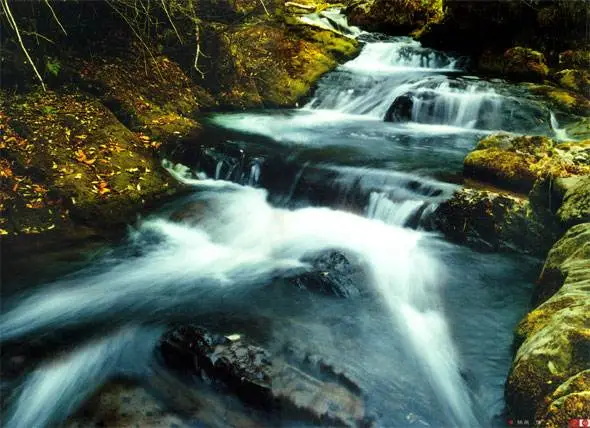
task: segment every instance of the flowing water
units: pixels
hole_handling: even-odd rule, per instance
[[[480,253],[448,243],[428,227],[431,215],[459,186],[462,158],[482,136],[498,130],[545,134],[562,132],[551,112],[521,89],[502,81],[486,81],[463,73],[464,60],[425,48],[407,38],[381,39],[368,35],[362,54],[322,78],[312,98],[300,109],[212,115],[208,121],[205,146],[184,156],[188,167],[165,163],[171,174],[195,190],[132,227],[127,239],[89,267],[3,303],[0,330],[4,343],[66,339],[70,342],[55,359],[43,360],[35,369],[9,386],[13,393],[5,419],[6,427],[53,426],[60,423],[106,380],[119,375],[145,380],[153,375],[152,350],[164,327],[173,320],[206,323],[226,333],[243,333],[276,353],[314,354],[336,364],[359,383],[371,419],[379,426],[502,427],[503,385],[511,360],[512,328],[525,311],[538,262],[522,256]],[[364,272],[363,281],[353,284],[357,291],[341,298],[294,286],[290,279],[312,268],[308,260],[329,251],[339,251]],[[301,424],[274,416],[268,426]],[[228,316],[243,321],[229,326]]]

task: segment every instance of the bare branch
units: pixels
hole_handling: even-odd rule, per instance
[[[13,16],[10,8],[8,4],[8,0],[1,0],[1,6],[4,11],[11,26],[14,30],[21,48],[27,58],[33,69],[36,76],[40,82],[44,92],[46,89],[45,84],[40,74],[22,40],[21,33],[15,20]]]
[[[49,0],[44,0],[44,1],[46,5],[50,10],[52,14],[54,19],[57,23],[65,35],[67,35],[67,33],[65,29],[58,18],[55,12],[55,11],[49,2]]]

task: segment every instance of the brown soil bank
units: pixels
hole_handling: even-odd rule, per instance
[[[291,106],[308,93],[315,82],[321,75],[358,52],[357,42],[330,31],[302,25],[295,12],[285,9],[283,2],[251,0],[238,1],[136,2],[118,0],[110,2],[51,2],[53,10],[43,3],[13,2],[9,4],[24,43],[40,75],[36,75],[8,21],[7,10],[2,9],[2,82],[0,120],[0,230],[4,262],[37,248],[64,246],[69,241],[85,240],[90,236],[118,236],[122,227],[134,221],[137,215],[181,190],[160,165],[159,155],[183,141],[197,139],[200,131],[199,115],[203,110],[271,106]],[[46,89],[40,88],[40,77]]]

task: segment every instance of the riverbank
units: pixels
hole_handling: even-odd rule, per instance
[[[309,246],[324,235],[327,249],[343,245],[369,259],[382,282],[372,284],[389,306],[369,347],[362,322],[374,327],[375,313],[348,318],[358,302],[352,299],[349,307],[310,297],[307,316],[297,326],[323,315],[325,326],[347,319],[333,345],[316,325],[316,337],[328,354],[358,327],[357,349],[381,347],[394,315],[402,334],[390,337],[384,354],[397,365],[409,358],[399,351],[400,337],[417,365],[406,362],[407,373],[430,373],[429,379],[391,379],[403,393],[381,405],[390,412],[391,402],[401,403],[390,417],[397,422],[430,421],[472,426],[478,417],[493,419],[500,413],[501,393],[482,415],[471,415],[470,394],[480,384],[496,388],[497,379],[481,367],[503,376],[508,366],[488,367],[489,348],[497,348],[499,362],[506,358],[513,317],[521,307],[504,301],[525,291],[506,288],[506,284],[526,289],[519,265],[525,258],[476,253],[441,242],[418,229],[432,220],[450,239],[491,249],[530,253],[543,258],[552,246],[535,295],[535,308],[518,326],[517,352],[505,394],[511,417],[533,419],[558,426],[571,417],[584,416],[587,399],[587,249],[589,141],[563,142],[583,125],[583,94],[575,94],[571,110],[540,101],[539,84],[523,85],[466,75],[455,56],[429,50],[410,40],[380,38],[366,50],[364,60],[351,62],[323,80],[305,110],[280,110],[212,116],[213,132],[229,127],[231,138],[209,139],[200,115],[207,110],[294,106],[321,73],[355,52],[356,43],[332,31],[311,29],[297,20],[309,12],[308,5],[276,17],[257,6],[243,17],[238,9],[204,26],[221,55],[200,65],[215,79],[204,84],[197,69],[189,73],[179,52],[141,58],[137,51],[73,60],[65,67],[70,84],[51,90],[7,94],[4,145],[10,164],[3,167],[14,215],[4,220],[12,238],[53,236],[56,242],[83,224],[89,236],[117,235],[140,212],[182,192],[195,176],[189,174],[180,185],[162,169],[158,158],[182,147],[198,159],[192,172],[266,188],[267,192],[227,184],[227,193],[212,190],[209,202],[195,201],[185,210],[141,224],[124,247],[137,257],[120,258],[119,270],[98,264],[98,273],[78,280],[90,288],[76,295],[75,308],[33,304],[22,312],[32,325],[12,318],[14,329],[53,329],[82,318],[113,316],[120,323],[159,319],[180,312],[189,291],[199,304],[190,311],[214,308],[228,312],[226,294],[206,305],[195,283],[215,283],[209,292],[222,291],[228,262],[233,285],[259,245],[264,261],[277,241],[266,243],[268,236],[288,237]],[[339,290],[329,279],[350,273],[346,269],[334,272],[323,261],[312,274],[280,287],[272,302],[303,288],[336,289],[335,294],[364,296],[357,279],[334,283],[355,286]],[[438,313],[437,288],[448,287],[449,323],[468,362],[464,367],[450,357],[453,344],[446,330],[446,314]],[[545,74],[539,55],[513,48],[526,66]],[[467,295],[476,283],[484,304],[462,311]],[[327,205],[337,209],[281,210],[267,203],[267,197],[280,206]],[[406,393],[423,384],[434,385],[419,394],[428,405],[415,405]],[[61,361],[65,364],[86,364],[84,346]],[[489,135],[499,128],[554,136]],[[355,416],[360,414],[356,393],[342,395]],[[441,333],[432,352],[411,354],[412,348],[422,350],[432,342],[431,330]],[[449,177],[468,186],[452,195],[455,186],[429,177]],[[436,261],[454,268],[447,285]],[[453,407],[447,415],[428,406],[434,401]],[[424,300],[414,301],[415,282],[424,285]],[[362,380],[372,387],[383,374],[371,372]],[[206,261],[227,251],[233,256],[217,264]],[[247,305],[264,308],[269,291],[264,289],[262,298]],[[369,357],[356,354],[348,368],[359,370],[358,362]],[[208,234],[220,240],[224,251],[212,247]],[[307,408],[315,420],[333,416]],[[214,267],[219,269],[199,282],[194,278]],[[96,306],[90,289],[106,299]],[[363,214],[370,219],[347,215],[338,208]],[[573,127],[560,128],[561,112]],[[224,372],[205,367],[202,371],[222,377]],[[530,73],[507,73],[517,81]],[[271,320],[281,319],[281,308],[277,306]],[[399,290],[407,306],[396,305]],[[277,254],[296,247],[287,242]],[[467,324],[481,336],[462,331]],[[473,266],[486,270],[478,279]],[[479,322],[492,326],[482,334]],[[200,182],[217,190],[220,183]],[[191,254],[186,265],[178,255]],[[384,365],[377,352],[375,368]],[[60,291],[50,296],[63,303]],[[267,373],[266,363],[253,368]],[[294,266],[278,263],[277,270]],[[346,219],[349,228],[336,227]],[[400,265],[389,273],[393,260]],[[294,335],[285,327],[282,336]],[[234,348],[221,338],[223,347]]]
[[[85,240],[101,240],[121,236],[121,231],[140,214],[152,209],[184,189],[160,166],[161,158],[181,146],[183,141],[199,140],[201,112],[213,109],[239,109],[266,106],[293,106],[306,95],[320,76],[357,53],[357,42],[325,24],[322,28],[315,25],[326,5],[318,4],[304,10],[286,7],[281,1],[264,6],[257,0],[236,6],[219,4],[217,10],[195,3],[196,9],[208,11],[199,21],[200,41],[190,42],[190,23],[184,22],[181,9],[151,35],[137,35],[132,25],[106,4],[55,5],[64,27],[72,27],[67,36],[44,21],[49,9],[27,9],[15,4],[13,13],[35,19],[47,38],[71,45],[69,50],[57,50],[46,40],[32,46],[30,36],[25,39],[37,66],[45,64],[44,80],[45,90],[36,85],[32,68],[21,63],[23,53],[17,44],[15,35],[3,25],[3,86],[1,95],[0,148],[2,153],[0,195],[2,247],[5,275],[14,270],[9,267],[13,259],[27,258],[30,251],[62,250]],[[195,69],[192,55],[198,49],[202,50],[201,62]],[[177,29],[183,42],[165,35]],[[102,29],[90,17],[100,15]]]

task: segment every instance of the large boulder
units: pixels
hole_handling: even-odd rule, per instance
[[[442,0],[409,1],[387,0],[362,0],[354,2],[347,8],[346,13],[349,18],[350,23],[370,31],[377,31],[386,32],[392,34],[406,34],[411,31],[419,29],[429,22],[436,21],[443,17]]]
[[[478,69],[482,72],[520,80],[537,81],[541,81],[547,77],[549,72],[545,57],[542,53],[531,49],[518,46],[508,49],[501,55],[497,55],[490,52],[486,52],[480,56],[478,63]]]
[[[590,96],[590,71],[586,70],[566,69],[560,71],[553,75],[553,79],[557,81],[562,87],[589,98]]]
[[[566,226],[571,226],[580,223],[590,221],[590,174],[576,179],[569,188],[567,188],[561,205],[557,212],[557,215],[560,221]]]
[[[211,380],[220,386],[234,393],[244,401],[260,408],[269,410],[280,408],[282,413],[296,419],[302,419],[330,425],[345,426],[357,426],[364,421],[364,405],[356,391],[351,391],[350,387],[336,382],[322,381],[274,357],[262,348],[248,343],[243,339],[230,336],[226,337],[212,334],[199,327],[188,325],[174,328],[162,337],[159,348],[164,361],[171,368],[185,374]]]
[[[507,189],[523,192],[527,192],[531,190],[536,180],[543,177],[557,178],[578,175],[590,174],[590,164],[589,160],[590,146],[590,141],[557,143],[547,137],[537,136],[518,136],[507,134],[495,134],[481,140],[473,151],[468,154],[464,161],[464,174],[468,177],[478,180],[491,183]]]
[[[10,235],[36,235],[47,232],[60,234],[74,223],[86,225],[107,232],[133,221],[137,212],[174,192],[177,184],[160,165],[152,151],[156,148],[150,139],[132,132],[95,98],[78,93],[40,91],[22,95],[6,96],[3,101],[5,115],[0,115],[0,121],[4,132],[0,139],[2,178],[0,186],[3,202],[2,233]]]
[[[219,105],[228,108],[239,108],[259,106],[294,106],[300,98],[308,94],[314,84],[321,75],[334,68],[341,61],[354,56],[358,51],[358,43],[354,40],[331,31],[300,25],[286,26],[271,22],[263,22],[236,26],[210,25],[204,27],[202,47],[207,56],[202,60],[203,76],[196,78],[198,83],[214,94]]]
[[[492,250],[510,249],[538,255],[544,255],[558,236],[559,228],[554,224],[537,215],[526,198],[493,189],[469,188],[465,187],[456,192],[453,197],[439,206],[433,216],[433,224],[434,228],[443,232],[447,237],[455,242],[468,244],[481,248]]]
[[[542,303],[557,292],[569,277],[569,283],[576,280],[578,273],[584,275],[583,268],[588,266],[590,259],[590,231],[589,224],[585,223],[572,227],[563,238],[556,243],[548,254],[546,261],[537,283],[534,294],[534,300],[536,304]]]
[[[560,110],[566,113],[575,115],[586,116],[590,115],[590,100],[581,93],[567,89],[567,79],[566,81],[565,88],[546,83],[540,84],[528,84],[526,85],[532,94],[543,98],[551,105],[553,109]]]
[[[590,365],[590,327],[588,315],[590,308],[590,223],[584,223],[573,227],[558,241],[550,252],[538,286],[537,294],[540,301],[550,297],[528,314],[519,324],[516,333],[517,352],[506,385],[506,397],[510,415],[515,419],[535,420],[543,426],[562,426],[568,419],[588,417],[589,394],[586,371]],[[554,295],[548,296],[557,289]]]

